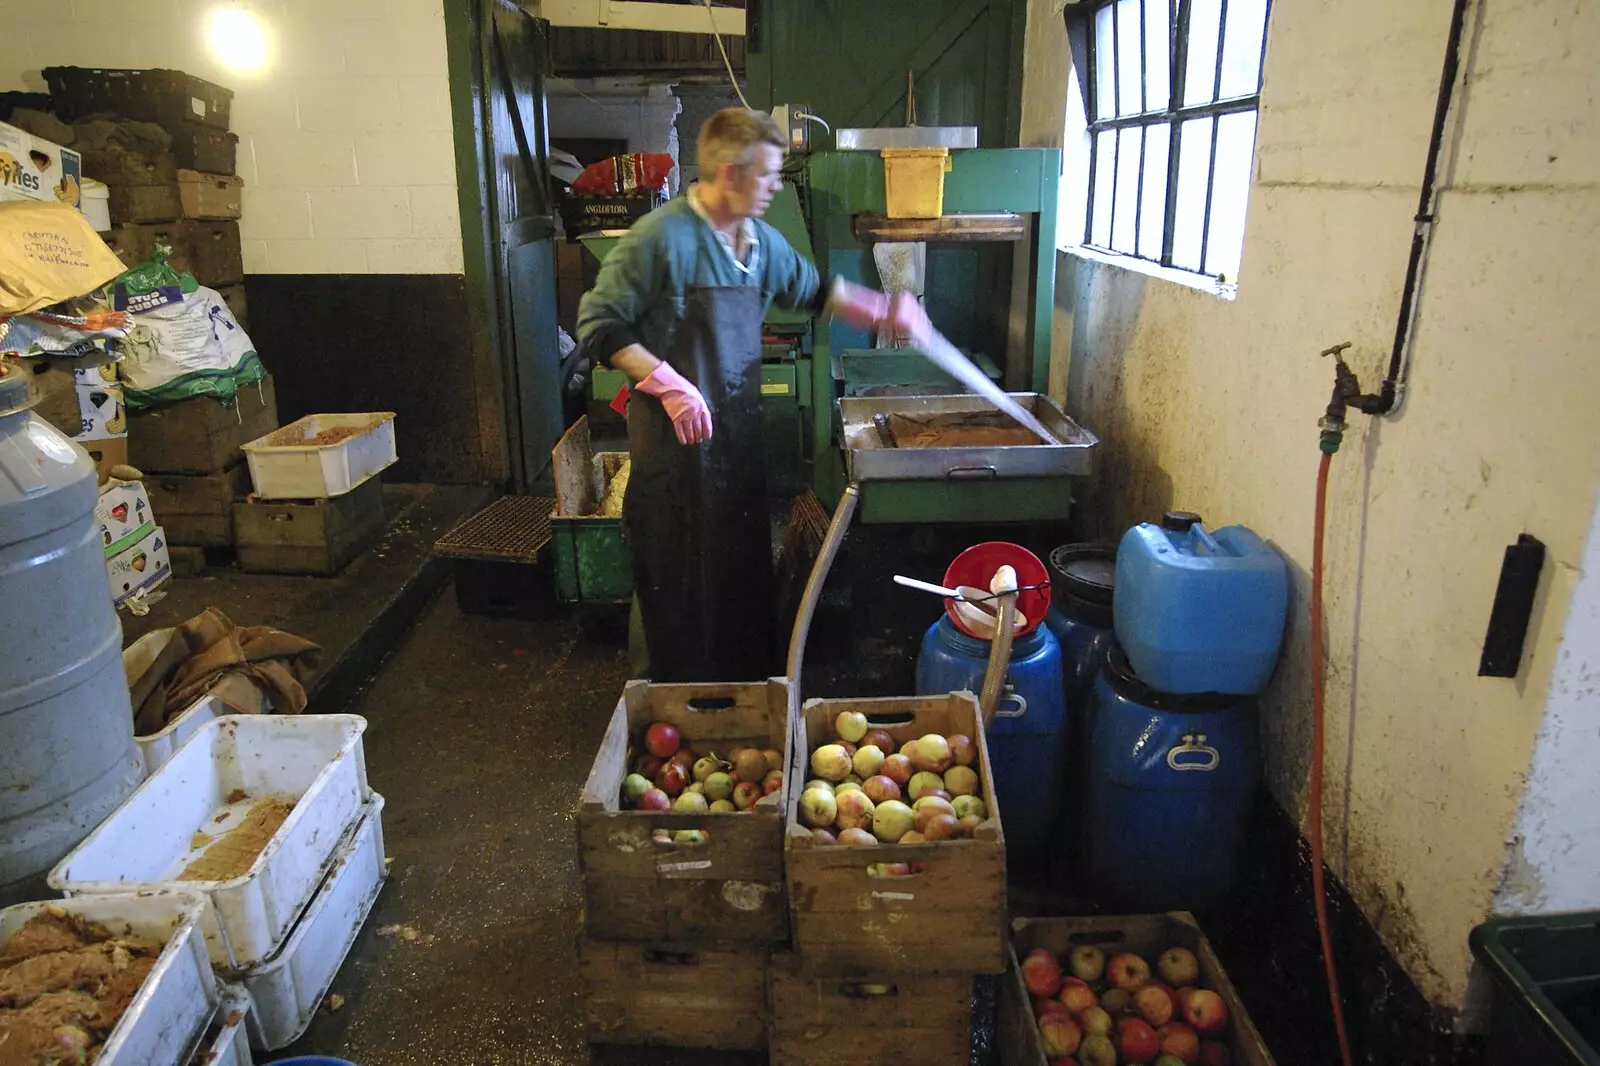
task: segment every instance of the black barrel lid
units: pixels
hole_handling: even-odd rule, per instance
[[[1050,552],[1049,559],[1052,581],[1056,588],[1087,603],[1108,607],[1112,604],[1115,580],[1117,547],[1113,545],[1090,543],[1061,545]]]
[[[1193,526],[1202,522],[1202,518],[1199,514],[1191,512],[1174,510],[1165,513],[1161,522],[1161,527],[1166,530],[1176,532],[1186,532]]]
[[[1226,710],[1251,701],[1254,697],[1217,693],[1178,694],[1162,692],[1153,688],[1138,678],[1120,645],[1114,645],[1103,668],[1106,677],[1115,692],[1131,702],[1158,710],[1198,713]]]

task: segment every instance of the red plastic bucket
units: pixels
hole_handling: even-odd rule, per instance
[[[1032,632],[1043,621],[1050,603],[1049,573],[1044,563],[1025,547],[1009,542],[991,541],[977,544],[963,551],[951,562],[944,575],[943,584],[948,588],[955,588],[964,584],[987,590],[997,570],[1003,565],[1011,565],[1017,574],[1019,587],[1046,586],[1018,593],[1017,608],[1027,619],[1027,625],[1016,632],[1016,637]],[[947,597],[944,602],[947,616],[960,631],[977,639],[987,639],[967,626],[957,610],[955,600]]]

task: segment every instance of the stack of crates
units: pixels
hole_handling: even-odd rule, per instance
[[[808,701],[795,725],[786,829],[786,878],[794,932],[793,952],[774,954],[769,974],[770,1060],[774,1066],[863,1066],[890,1061],[914,1061],[927,1066],[964,1066],[969,1061],[974,977],[1006,971],[1005,846],[986,741],[976,700],[967,692],[931,697]],[[864,713],[871,729],[886,729],[899,745],[931,733],[972,737],[987,816],[970,838],[870,846],[822,845],[798,819],[798,800],[814,749],[835,741],[834,722],[844,710]]]
[[[200,283],[217,291],[241,325],[248,328],[239,222],[242,211],[242,180],[236,176],[237,136],[229,131],[232,91],[181,71],[52,67],[43,71],[56,113],[67,122],[106,116],[159,125],[171,138],[170,149],[158,153],[113,143],[81,153],[83,174],[108,185],[113,228],[106,241],[129,267],[146,259],[159,241],[171,249],[170,263],[177,271],[192,273]]]
[[[622,802],[623,779],[648,757],[641,740],[651,723],[670,723],[697,754],[726,756],[734,749],[751,747],[781,752],[783,767],[791,762],[790,684],[781,678],[758,683],[669,685],[630,681],[615,709],[577,807],[575,818],[585,901],[579,944],[586,1032],[591,1043],[760,1051],[767,1046],[770,1019],[766,976],[772,956],[790,942],[790,913],[783,872],[784,825],[795,781],[789,780],[743,812],[698,814],[631,810]]]

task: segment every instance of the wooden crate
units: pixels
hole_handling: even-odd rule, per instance
[[[203,475],[160,474],[148,476],[145,481],[153,513],[160,515],[170,543],[176,545],[206,547],[230,546],[234,543],[234,503],[249,493],[250,481],[247,464],[239,463],[217,474]]]
[[[273,382],[270,374],[259,383],[239,387],[232,405],[225,405],[213,397],[199,396],[173,404],[129,413],[130,460],[133,465],[145,473],[212,474],[226,469],[243,459],[240,445],[267,434],[279,427]]]
[[[767,947],[763,945],[725,948],[596,940],[580,934],[578,951],[582,984],[585,1032],[591,1043],[674,1046],[758,1051],[766,1047],[769,1018],[766,993]]]
[[[769,1041],[771,1066],[875,1066],[890,1062],[913,1062],[923,1066],[967,1066],[970,1060],[973,984],[972,975],[900,975],[870,983],[855,979],[806,976],[795,955],[775,955],[767,975],[772,1023]]]
[[[381,477],[375,476],[341,496],[308,500],[248,500],[233,504],[235,547],[240,567],[251,572],[332,576],[378,540],[385,527]]]
[[[616,707],[576,808],[577,841],[585,894],[586,932],[594,939],[710,945],[775,944],[788,940],[789,926],[783,879],[783,825],[790,784],[757,802],[749,813],[689,814],[625,810],[620,805],[621,785],[633,762],[632,742],[651,722],[670,722],[697,752],[753,746],[780,750],[789,765],[789,685],[783,678],[754,683],[653,685],[640,681],[628,682]],[[661,847],[651,838],[657,830],[703,829],[708,841],[697,847]]]
[[[178,186],[175,181],[165,185],[141,184],[108,184],[109,209],[113,223],[140,223],[169,221],[180,217],[181,209]]]
[[[1020,975],[1019,960],[1038,947],[1063,955],[1082,943],[1101,947],[1108,956],[1124,951],[1136,952],[1152,963],[1166,947],[1183,946],[1196,953],[1200,967],[1199,986],[1218,992],[1227,1004],[1230,1016],[1226,1039],[1235,1066],[1275,1066],[1275,1061],[1247,1013],[1210,944],[1192,915],[1186,912],[1144,915],[1040,918],[1015,918],[1008,944],[1009,970],[1001,982],[998,1005],[997,1037],[1001,1061],[1008,1066],[1046,1066],[1030,997]]]
[[[969,692],[930,697],[807,701],[797,721],[786,827],[786,871],[799,963],[808,973],[862,977],[920,973],[962,974],[1003,973],[1006,963],[1004,922],[1006,915],[1005,846],[986,741],[976,700]],[[977,768],[988,817],[971,839],[852,847],[819,845],[798,819],[798,798],[809,770],[809,752],[834,738],[832,723],[844,709],[865,712],[871,728],[885,728],[899,744],[929,733],[971,735],[977,746]],[[920,864],[920,871],[903,877],[880,877],[868,867],[888,863]]]

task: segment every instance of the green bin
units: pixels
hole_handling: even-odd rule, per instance
[[[622,517],[600,517],[597,512],[610,480],[627,457],[626,452],[594,452],[587,419],[581,417],[566,433],[553,451],[553,469],[556,487],[556,506],[551,516],[552,564],[557,598],[564,603],[589,606],[626,604],[631,601],[633,586],[631,555],[624,541]]]
[[[1475,928],[1468,938],[1472,951],[1493,979],[1493,1001],[1487,1059],[1488,1066],[1600,1066],[1600,953],[1600,910],[1567,914],[1493,919]]]

